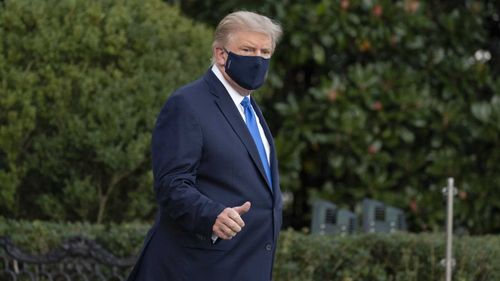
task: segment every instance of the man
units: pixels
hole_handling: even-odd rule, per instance
[[[270,58],[281,35],[281,27],[266,17],[255,13],[239,11],[228,15],[218,25],[212,47],[213,55],[212,59],[213,65],[202,78],[177,90],[169,99],[159,114],[152,142],[153,169],[155,182],[155,191],[160,210],[155,224],[148,234],[142,252],[128,280],[152,281],[156,280],[217,281],[271,280],[273,261],[282,220],[281,216],[282,206],[275,149],[271,133],[251,93],[262,85],[266,77]]]

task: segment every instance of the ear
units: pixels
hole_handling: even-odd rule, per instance
[[[227,58],[227,54],[222,47],[215,47],[213,51],[216,64],[223,67],[225,64]]]

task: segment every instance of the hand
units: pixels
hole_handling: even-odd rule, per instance
[[[216,220],[213,226],[213,233],[222,239],[228,240],[232,238],[246,225],[240,216],[248,212],[252,204],[248,201],[243,204],[243,205],[231,208],[226,208],[218,215]]]

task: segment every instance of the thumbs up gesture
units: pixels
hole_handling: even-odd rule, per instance
[[[239,206],[224,209],[217,217],[212,229],[214,234],[220,238],[225,240],[232,239],[236,234],[240,232],[245,225],[244,221],[242,220],[241,216],[249,211],[251,207],[251,203],[248,201],[243,204]]]
[[[243,205],[231,208],[236,211],[240,216],[248,212],[251,206],[251,203],[248,201],[243,204]]]

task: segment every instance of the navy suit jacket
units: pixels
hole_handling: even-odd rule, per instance
[[[159,114],[152,141],[154,185],[159,211],[154,225],[147,235],[141,254],[128,280],[151,281],[201,280],[206,281],[239,280],[270,281],[278,236],[282,222],[282,204],[276,155],[272,135],[259,108],[252,98],[252,104],[270,144],[270,163],[273,182],[269,187],[257,148],[239,112],[229,94],[213,72],[209,70],[202,78],[177,90],[168,100]],[[231,240],[218,240],[214,245],[211,240],[212,228],[218,214],[228,207],[239,206],[248,200],[252,204],[248,213],[244,214],[245,227]]]

